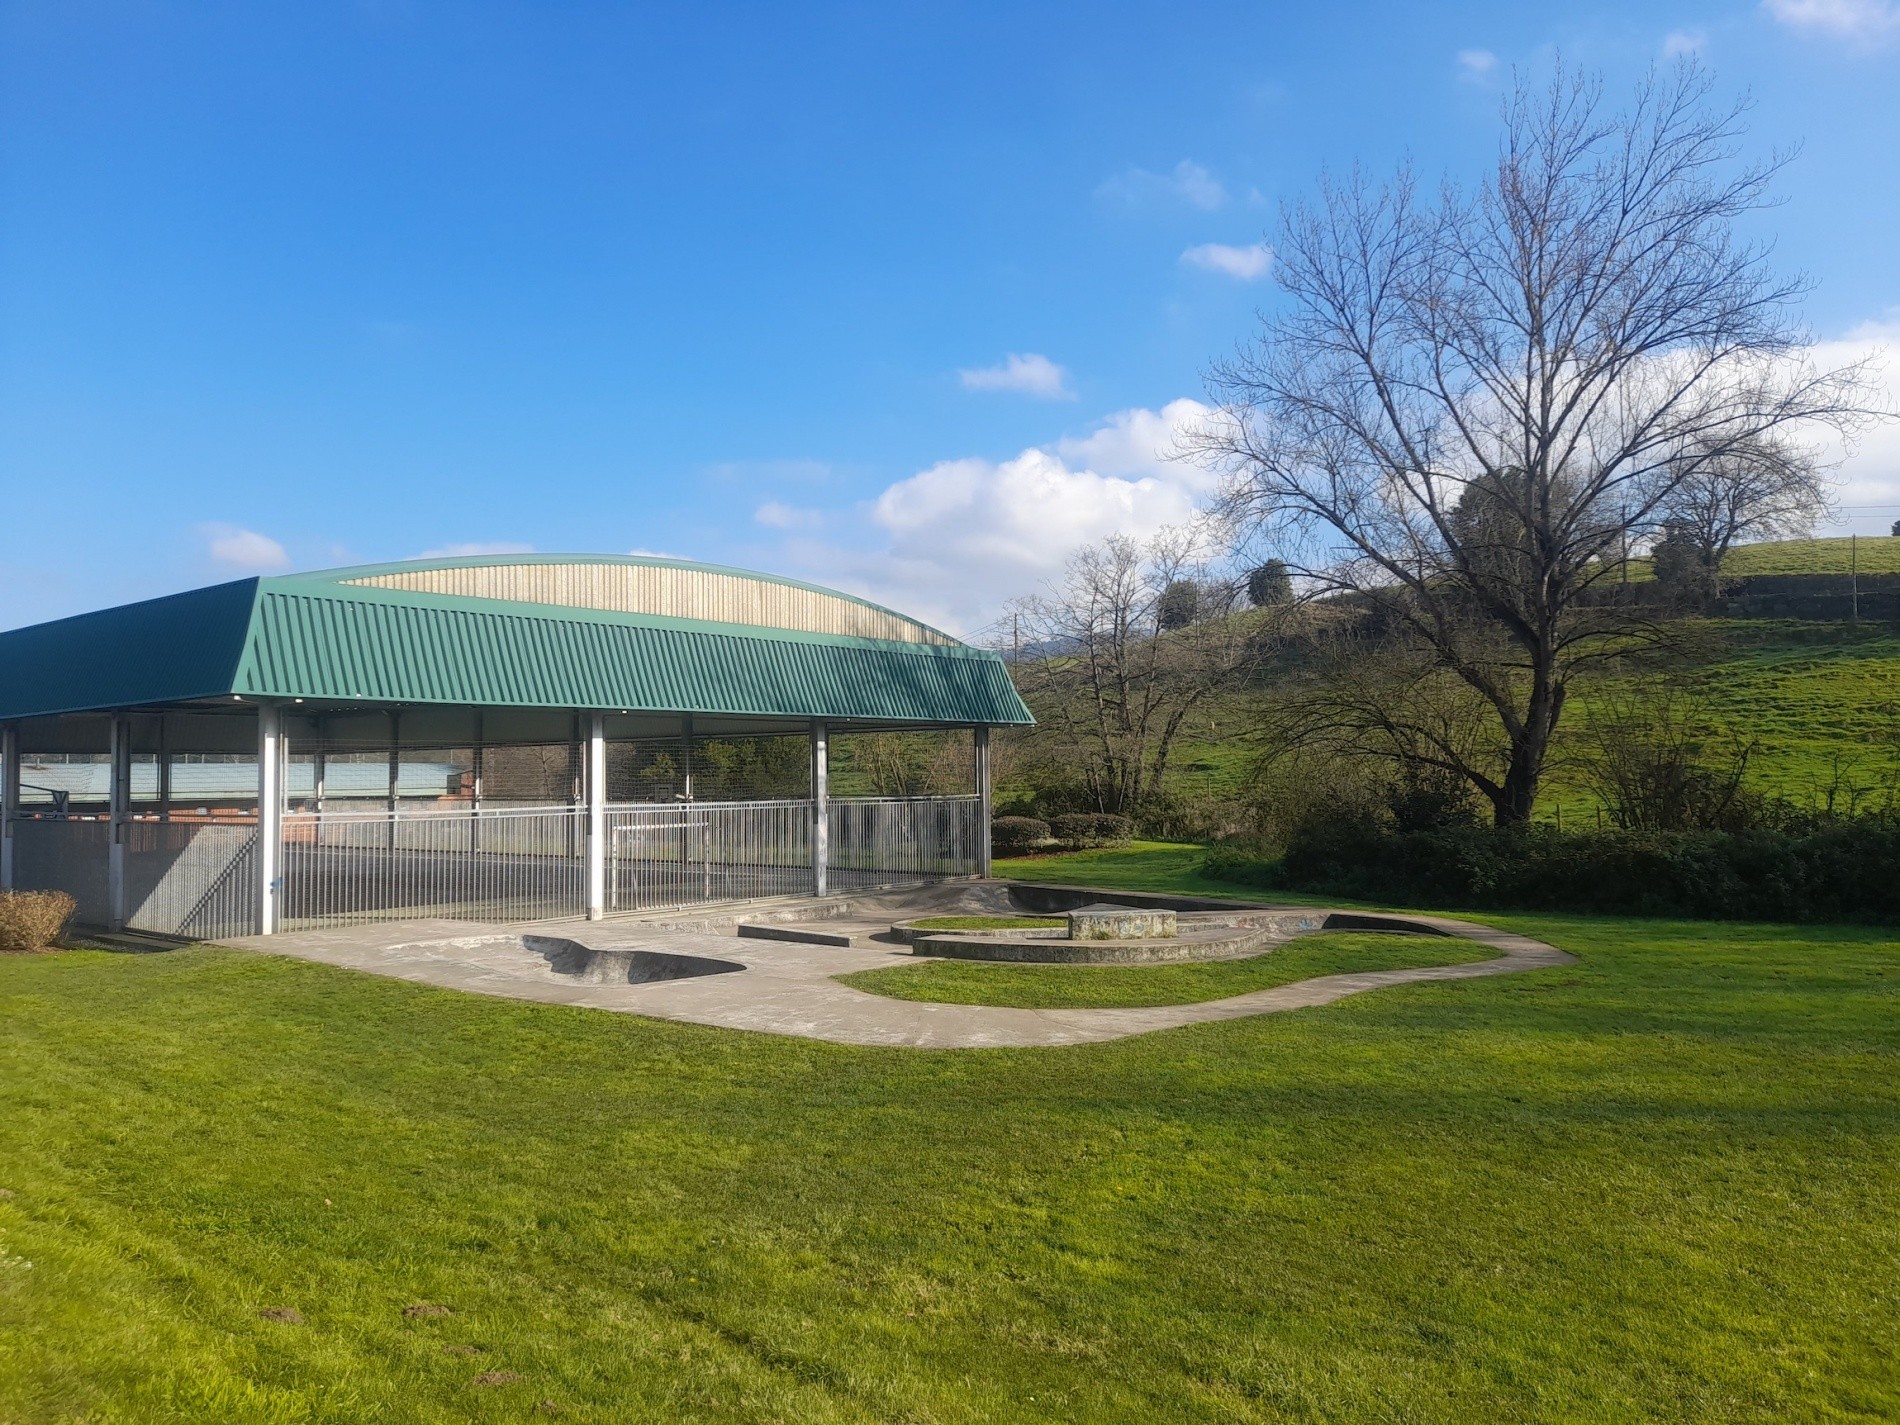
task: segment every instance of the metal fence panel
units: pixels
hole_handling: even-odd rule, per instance
[[[981,803],[976,796],[959,797],[871,798],[834,799],[830,802],[828,828],[830,883],[837,890],[861,889],[976,875],[979,863]]]
[[[729,803],[620,804],[608,807],[607,910],[626,911],[717,901],[808,893],[812,890],[811,838],[814,809],[807,799]]]
[[[138,821],[126,825],[125,885],[127,924],[134,929],[198,939],[254,934],[258,926],[258,832],[255,823]]]
[[[111,924],[109,855],[112,828],[109,821],[25,816],[14,820],[14,886],[21,890],[54,890],[66,892],[76,903],[75,921],[101,927]]]
[[[572,807],[470,810],[295,813],[284,817],[284,928],[427,917],[492,921],[541,920],[585,913],[584,812]]]

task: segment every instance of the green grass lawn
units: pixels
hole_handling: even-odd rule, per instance
[[[907,1421],[1877,1421],[1900,1412],[1900,946],[1877,930],[1513,917],[1501,922],[1579,953],[1581,964],[1527,974],[1378,991],[1328,1007],[1068,1049],[935,1052],[851,1048],[467,995],[211,947],[145,957],[82,953],[0,959],[0,1416],[6,1422]],[[1123,853],[1112,874],[1156,887],[1192,852]],[[1063,881],[1109,863],[1038,863]]]
[[[1038,916],[948,915],[923,918],[911,922],[912,928],[921,931],[1020,929],[1064,927],[1068,923],[1062,918]]]
[[[1031,1008],[1127,1007],[1183,1004],[1214,1000],[1328,974],[1449,964],[1493,958],[1493,951],[1451,938],[1334,932],[1302,937],[1265,954],[1240,959],[1192,963],[1126,966],[1034,965],[946,960],[883,968],[840,977],[844,983],[866,991],[908,1000]]]

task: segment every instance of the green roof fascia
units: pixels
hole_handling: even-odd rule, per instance
[[[0,632],[0,720],[199,699],[233,693],[239,667],[247,652],[261,581],[250,578]]]
[[[722,714],[1005,725],[1033,722],[998,655],[963,645],[915,644],[654,616],[337,584],[330,580],[289,576],[264,580],[233,691],[254,696],[465,705],[616,708]]]
[[[540,553],[456,556],[424,561],[404,561],[348,567],[289,576],[271,576],[266,582],[276,584],[292,581],[344,586],[353,590],[381,587],[352,584],[348,581],[424,570],[529,565],[614,565],[669,568],[718,574],[801,589],[853,603],[920,626],[949,639],[950,635],[896,610],[861,597],[813,583],[749,569],[658,556]],[[523,607],[551,607],[524,603]],[[388,592],[404,593],[413,592],[397,589]],[[487,600],[491,604],[511,601]]]

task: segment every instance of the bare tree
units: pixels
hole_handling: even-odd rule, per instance
[[[1779,161],[1736,167],[1742,109],[1710,110],[1708,79],[1690,65],[1645,82],[1626,114],[1607,113],[1597,82],[1562,73],[1543,91],[1521,83],[1507,100],[1496,172],[1473,193],[1449,185],[1427,200],[1408,171],[1386,184],[1322,181],[1318,202],[1287,209],[1275,250],[1284,303],[1252,343],[1211,373],[1222,409],[1192,443],[1231,476],[1224,510],[1291,565],[1308,597],[1345,592],[1413,640],[1489,709],[1492,749],[1485,759],[1444,756],[1488,801],[1501,825],[1529,820],[1570,683],[1580,670],[1628,645],[1640,616],[1610,589],[1631,546],[1652,537],[1683,484],[1784,434],[1826,426],[1849,434],[1868,413],[1863,368],[1816,370],[1792,310],[1805,284],[1770,273],[1762,249],[1734,235],[1735,221],[1762,207]]]
[[[1753,441],[1741,442],[1728,452],[1700,459],[1693,450],[1685,458],[1686,468],[1660,505],[1664,527],[1687,546],[1705,582],[1713,590],[1724,558],[1732,545],[1761,539],[1809,534],[1830,505],[1829,490],[1812,448],[1781,432],[1770,432]]]
[[[1239,684],[1260,656],[1266,637],[1262,615],[1236,613],[1238,587],[1212,573],[1204,530],[1168,530],[1144,544],[1118,535],[1078,553],[1050,589],[1017,603],[1008,621],[1045,653],[1012,667],[1020,688],[1039,721],[1025,749],[1077,778],[1086,799],[1098,810],[1125,814],[1137,811],[1161,788],[1175,743],[1192,712]],[[1169,593],[1185,584],[1197,590],[1196,618],[1174,627]]]

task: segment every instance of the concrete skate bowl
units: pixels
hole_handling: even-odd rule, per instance
[[[708,957],[635,949],[595,949],[565,938],[537,935],[519,936],[522,948],[545,959],[555,974],[589,984],[642,984],[743,971],[746,967],[741,963]]]

